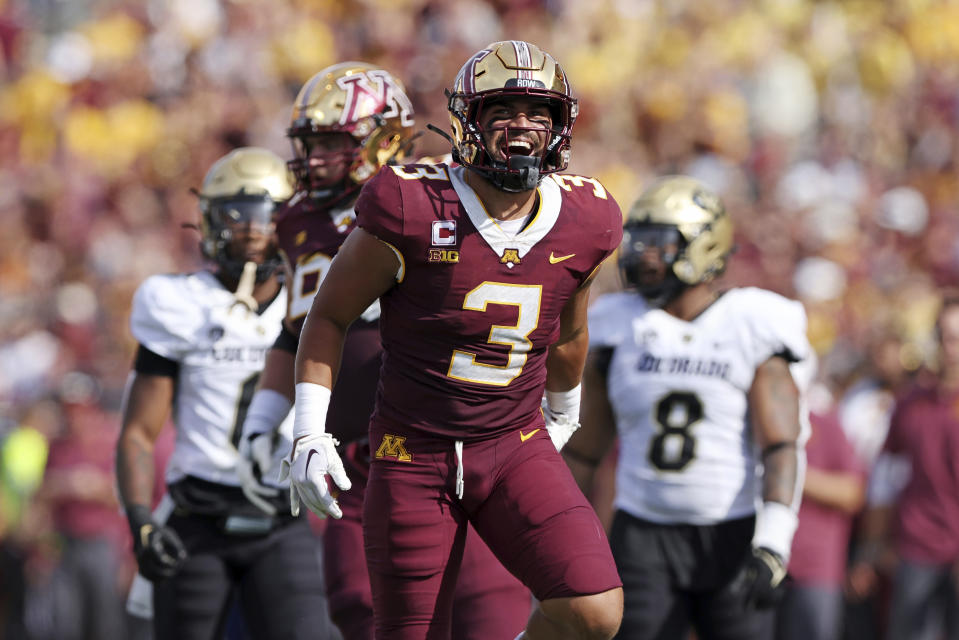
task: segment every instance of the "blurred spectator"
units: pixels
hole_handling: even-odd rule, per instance
[[[39,509],[31,502],[41,483],[47,458],[49,440],[58,432],[60,416],[58,406],[53,400],[44,400],[30,407],[19,424],[12,425],[0,438],[0,638],[22,638],[27,633],[24,624],[27,583],[26,571],[30,556],[34,551],[34,544],[44,533],[36,530],[36,519]]]
[[[99,389],[94,379],[85,373],[73,372],[64,376],[60,399],[63,406],[63,431],[52,440],[43,481],[37,497],[50,511],[53,530],[58,534],[60,551],[57,565],[44,588],[37,592],[33,607],[28,603],[27,620],[34,628],[48,630],[55,638],[93,640],[125,637],[121,587],[119,583],[120,553],[126,542],[125,522],[119,512],[113,477],[113,447],[118,433],[116,417],[105,412],[99,405]]]
[[[889,640],[904,638],[930,640],[941,637],[955,638],[959,632],[959,601],[956,572],[959,561],[959,488],[954,462],[959,458],[959,297],[949,293],[944,299],[936,324],[939,345],[937,374],[921,381],[896,403],[888,434],[869,485],[869,507],[865,519],[864,537],[850,577],[851,587],[861,595],[875,588],[878,571],[890,571],[893,575],[887,634]]]
[[[810,413],[812,432],[806,446],[807,466],[798,526],[793,542],[789,571],[792,579],[777,613],[777,640],[834,640],[840,637],[843,620],[843,585],[845,581],[847,550],[853,519],[863,505],[865,494],[865,470],[845,436],[834,412],[824,414]]]

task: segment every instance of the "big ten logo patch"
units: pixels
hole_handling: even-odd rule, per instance
[[[432,248],[428,250],[428,261],[432,263],[459,263],[459,252],[456,250],[448,250]]]
[[[405,447],[406,437],[388,434],[384,434],[381,442],[374,455],[376,459],[389,458],[394,458],[398,461],[408,462],[412,460],[412,456]]]

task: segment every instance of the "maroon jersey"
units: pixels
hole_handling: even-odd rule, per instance
[[[331,210],[319,207],[303,192],[298,192],[278,215],[276,226],[279,246],[287,268],[289,297],[286,323],[292,332],[299,334],[316,292],[339,248],[355,225],[355,216],[352,208]],[[369,417],[372,413],[381,359],[381,350],[378,327],[379,306],[375,304],[350,327],[344,346],[342,364],[328,410],[326,430],[344,443],[366,437]]]
[[[899,497],[897,511],[899,549],[903,557],[915,562],[936,564],[955,562],[959,557],[959,491],[959,393],[935,388],[918,387],[896,403],[884,449],[891,453],[905,456],[911,463],[911,478]]]
[[[320,283],[328,272],[331,261],[355,224],[355,216],[352,207],[338,210],[331,210],[320,207],[304,192],[300,191],[293,196],[277,216],[276,227],[279,248],[284,260],[288,276],[289,301],[286,322],[291,332],[299,333]]]
[[[440,164],[385,167],[365,186],[356,205],[359,226],[391,246],[403,260],[397,284],[382,297],[381,333],[385,352],[376,410],[384,419],[432,434],[462,439],[487,438],[508,430],[543,423],[540,406],[546,375],[545,363],[549,345],[558,338],[560,313],[567,301],[620,242],[623,229],[620,208],[602,185],[594,179],[563,175],[548,176],[538,187],[538,206],[526,227],[514,236],[504,232],[463,179],[465,168]]]

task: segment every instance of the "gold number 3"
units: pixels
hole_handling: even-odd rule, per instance
[[[490,282],[484,282],[468,293],[463,304],[464,310],[485,312],[488,304],[511,305],[518,307],[517,323],[511,326],[492,325],[488,340],[492,344],[506,345],[510,348],[506,365],[494,365],[477,362],[476,354],[456,349],[452,356],[448,376],[455,379],[495,386],[506,386],[520,374],[532,345],[527,336],[538,327],[542,296],[542,285],[519,285]]]

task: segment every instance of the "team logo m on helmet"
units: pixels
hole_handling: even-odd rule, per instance
[[[343,125],[361,118],[379,104],[387,106],[379,115],[383,118],[391,118],[398,117],[401,125],[410,127],[414,126],[413,106],[403,89],[397,85],[392,76],[384,70],[372,70],[338,78],[337,85],[346,92],[345,105],[341,114],[339,124]]]

